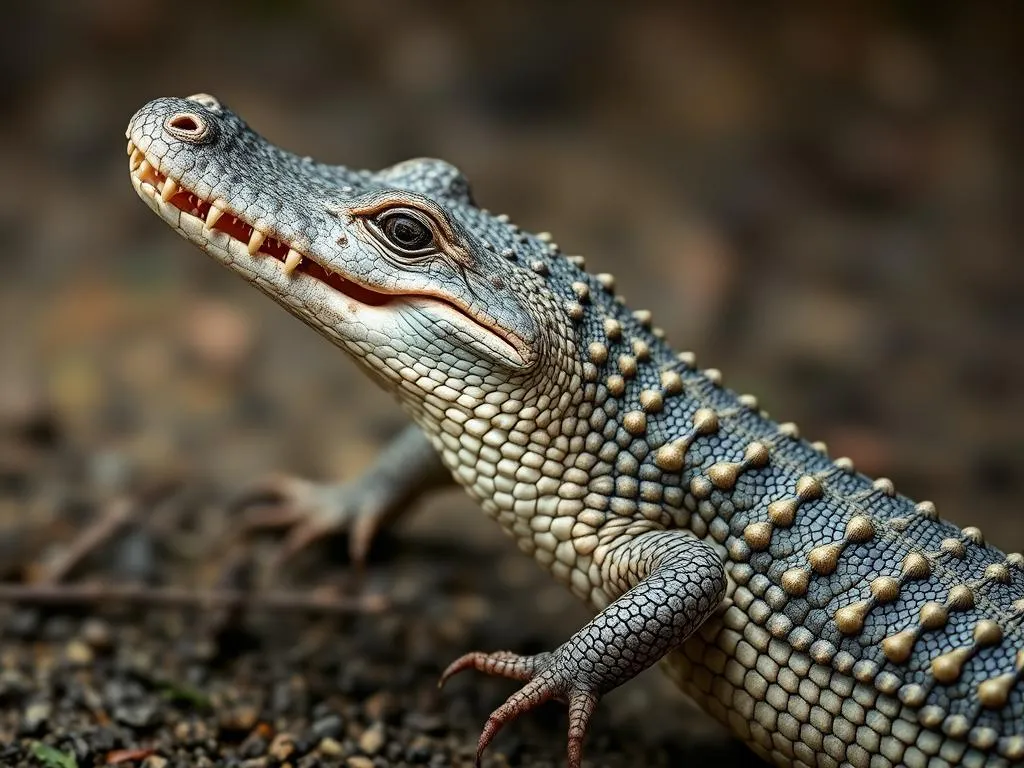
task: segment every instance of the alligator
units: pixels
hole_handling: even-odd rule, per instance
[[[754,396],[732,393],[716,369],[698,367],[693,353],[673,350],[648,311],[627,309],[609,273],[589,274],[582,257],[565,254],[548,233],[531,233],[478,205],[462,172],[440,159],[414,159],[374,172],[321,163],[275,147],[211,95],[154,99],[133,115],[127,133],[131,181],[142,200],[179,234],[263,291],[342,350],[400,403],[412,421],[363,477],[315,496],[326,519],[339,526],[381,520],[408,506],[422,490],[450,481],[462,486],[519,546],[595,611],[594,618],[559,647],[533,656],[507,651],[469,653],[451,663],[441,680],[468,668],[521,681],[523,686],[489,716],[479,738],[477,761],[500,728],[550,698],[568,703],[568,765],[579,768],[589,720],[601,696],[658,661],[685,693],[762,757],[780,766],[1006,766],[1024,762],[1024,557],[991,547],[976,527],[960,528],[939,518],[934,503],[908,500],[887,478],[869,479],[847,458],[830,458],[825,445],[804,440],[794,424],[771,421]]]

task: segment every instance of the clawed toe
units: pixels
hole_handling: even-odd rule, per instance
[[[479,737],[475,764],[480,765],[484,752],[495,736],[505,725],[521,715],[552,699],[567,701],[569,706],[568,747],[568,768],[579,768],[582,757],[582,745],[589,723],[600,697],[596,692],[583,690],[562,670],[555,664],[555,653],[545,653],[532,656],[524,656],[508,651],[500,651],[491,653],[475,652],[466,654],[452,662],[441,675],[439,686],[443,686],[452,676],[470,668],[489,674],[526,681],[525,685],[510,697],[490,715]]]
[[[271,571],[279,570],[286,562],[318,541],[343,532],[349,533],[349,556],[358,569],[365,563],[372,542],[380,527],[381,511],[363,494],[358,486],[342,486],[326,485],[289,475],[274,475],[255,484],[238,496],[234,503],[235,507],[244,511],[242,529],[245,535],[267,530],[287,529],[287,535],[272,565]]]
[[[540,665],[542,657],[549,657],[550,653],[536,656],[523,656],[510,651],[498,651],[489,653],[481,652],[470,652],[453,661],[443,672],[438,684],[439,689],[453,676],[468,669],[472,669],[489,674],[519,680],[528,680],[532,678]]]

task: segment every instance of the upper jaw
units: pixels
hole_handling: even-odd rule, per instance
[[[130,138],[127,145],[131,180],[136,192],[159,216],[189,239],[237,271],[241,271],[251,279],[256,276],[288,281],[313,279],[362,304],[377,305],[387,303],[389,296],[365,287],[337,273],[324,261],[319,260],[306,249],[300,250],[282,236],[276,237],[244,219],[227,204],[218,199],[206,200],[186,187],[180,180],[162,170],[161,160],[140,150],[134,139]],[[290,292],[295,288],[290,281],[281,285]]]

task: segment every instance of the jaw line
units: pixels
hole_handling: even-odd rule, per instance
[[[138,172],[140,164],[131,163],[130,178],[136,193],[156,214],[181,235],[228,268],[242,276],[278,302],[336,342],[346,339],[322,314],[333,315],[346,324],[356,320],[371,321],[373,313],[401,311],[398,305],[417,306],[428,312],[450,315],[463,321],[453,323],[469,333],[475,343],[506,364],[518,369],[529,368],[533,355],[527,344],[515,334],[494,328],[442,297],[429,294],[388,293],[371,289],[335,272],[307,254],[300,254],[302,261],[298,267],[286,274],[283,260],[261,249],[251,255],[246,243],[218,227],[206,228],[203,215],[196,216],[169,201],[161,199],[162,185],[171,177],[158,170],[161,164],[142,154],[155,176],[143,179]],[[251,231],[253,227],[224,205],[217,205],[224,217],[234,217]],[[357,296],[310,273],[314,269],[355,292]],[[179,194],[195,194],[175,181]],[[203,204],[200,213],[214,204],[194,196]],[[292,250],[285,241],[277,241]],[[129,154],[135,145],[130,141]]]
[[[194,244],[223,266],[247,280],[280,304],[326,335],[335,343],[343,341],[343,337],[323,315],[332,315],[345,324],[357,322],[362,312],[373,308],[331,288],[323,282],[298,271],[286,276],[279,260],[269,256],[253,256],[248,253],[246,244],[219,230],[205,229],[201,220],[162,200],[158,191],[154,193],[151,186],[143,182],[132,172],[131,181],[139,197],[166,223],[185,239]]]

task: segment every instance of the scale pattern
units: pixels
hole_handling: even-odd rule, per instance
[[[692,354],[670,349],[647,311],[627,309],[610,275],[588,273],[581,257],[565,255],[548,234],[532,234],[476,205],[464,176],[442,160],[414,160],[374,173],[317,163],[272,146],[212,97],[155,100],[137,113],[128,130],[134,184],[145,202],[186,237],[266,292],[347,352],[404,406],[435,447],[454,478],[518,544],[599,613],[592,622],[549,655],[470,654],[445,673],[471,667],[528,681],[488,722],[481,748],[502,723],[541,700],[558,696],[570,702],[570,763],[579,764],[579,744],[597,697],[658,660],[685,691],[761,755],[781,766],[1000,766],[1024,762],[1024,557],[998,551],[974,528],[961,529],[938,518],[934,505],[902,497],[887,478],[872,480],[801,437],[795,425],[771,421],[754,398],[727,390],[717,369],[699,369]],[[356,306],[306,273],[282,272],[280,261],[259,257],[238,238],[202,225],[211,204],[330,272],[394,298],[379,307]],[[373,235],[364,212],[398,204],[415,207],[434,221],[439,245],[432,260],[402,261]],[[170,130],[183,113],[207,131],[202,138],[182,137]],[[481,339],[479,326],[502,329],[506,345]]]

